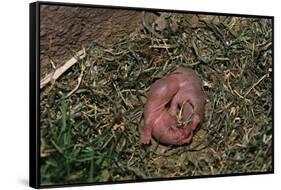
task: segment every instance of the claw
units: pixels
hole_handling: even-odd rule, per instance
[[[140,141],[141,144],[150,144],[152,136],[148,134],[143,134]]]

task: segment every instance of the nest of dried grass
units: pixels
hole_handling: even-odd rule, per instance
[[[41,92],[40,99],[41,133],[41,185],[129,180],[211,175],[263,172],[272,171],[272,121],[273,110],[272,97],[272,20],[268,18],[245,18],[239,17],[192,15],[174,13],[170,14],[164,13],[153,23],[147,23],[143,19],[143,30],[139,33],[128,36],[110,47],[104,47],[94,42],[86,50],[86,57],[73,66],[51,85],[47,85]],[[175,147],[161,147],[157,142],[153,142],[151,146],[141,146],[139,142],[140,132],[143,127],[143,106],[146,100],[146,95],[153,82],[180,66],[191,67],[196,71],[202,80],[207,99],[205,119],[190,145]]]

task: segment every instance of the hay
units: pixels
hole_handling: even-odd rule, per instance
[[[106,48],[94,42],[86,50],[86,57],[74,65],[50,86],[46,86],[42,91],[40,96],[41,134],[41,185],[74,183],[83,182],[98,182],[186,176],[195,176],[244,173],[272,171],[272,27],[271,19],[262,19],[220,16],[192,16],[173,13],[165,16],[166,26],[159,31],[156,24],[149,26],[146,22],[142,32],[126,37],[110,47]],[[143,108],[148,90],[154,82],[179,66],[190,67],[194,69],[203,81],[203,85],[207,98],[205,120],[195,135],[191,144],[187,146],[171,147],[163,147],[154,142],[149,146],[143,146],[139,144],[140,132],[143,127]],[[83,76],[76,90],[77,81],[84,68]],[[158,35],[151,33],[151,27]],[[71,92],[71,96],[66,96]]]

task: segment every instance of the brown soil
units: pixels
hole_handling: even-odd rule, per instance
[[[83,48],[88,46],[93,42],[97,42],[104,46],[108,46],[116,42],[125,36],[138,31],[142,28],[141,22],[142,16],[142,11],[130,10],[125,10],[109,8],[94,8],[66,6],[46,5],[40,5],[40,55],[41,77],[42,78],[52,70],[51,59],[55,66],[59,66],[71,58],[75,53]],[[145,19],[147,23],[153,23],[157,19],[156,15],[151,12],[147,12],[145,15]],[[198,21],[198,16],[186,15],[191,24],[197,27]],[[208,16],[201,15],[199,18],[206,19]]]
[[[94,41],[98,42],[106,46],[115,42],[121,38],[137,30],[141,20],[141,11],[98,8],[72,7],[48,5],[41,5],[40,10],[40,46],[41,76],[45,76],[51,69],[50,59],[54,62],[56,66],[60,65],[72,57],[75,52],[87,46]]]

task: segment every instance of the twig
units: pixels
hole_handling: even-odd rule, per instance
[[[176,45],[162,44],[158,44],[160,45],[150,45],[149,48],[161,49],[165,49],[176,48]]]
[[[40,89],[41,89],[46,86],[49,82],[54,81],[59,78],[59,77],[79,60],[83,59],[86,56],[85,49],[81,49],[83,50],[78,51],[74,57],[73,57],[69,60],[62,66],[57,69],[53,72],[50,73],[44,78],[40,81]]]
[[[56,66],[54,62],[50,57],[49,60],[50,58],[50,63],[53,69],[56,69]]]
[[[73,94],[79,87],[81,83],[83,77],[83,73],[85,69],[85,67],[86,66],[82,65],[81,73],[78,79],[78,83],[74,89],[70,92],[67,94],[65,98],[67,98]]]
[[[269,74],[266,74],[260,78],[257,82],[253,84],[249,90],[245,93],[244,98],[246,98],[246,97],[254,87],[258,85],[264,78],[269,76]]]

